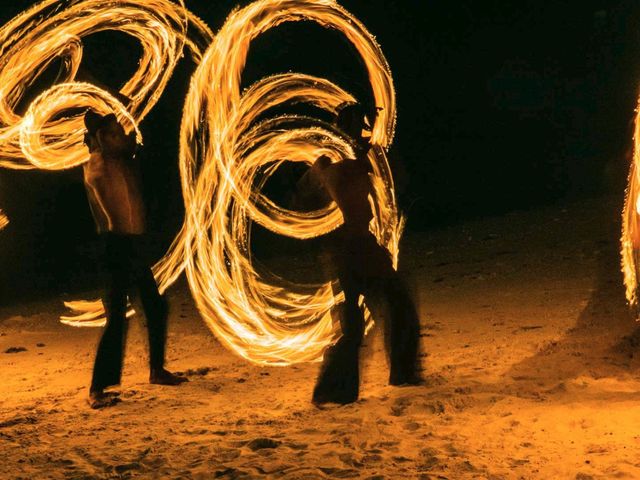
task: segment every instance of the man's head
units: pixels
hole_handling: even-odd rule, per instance
[[[359,103],[344,103],[338,107],[335,122],[336,126],[343,132],[360,144],[365,139],[368,144],[368,139],[362,135],[362,131],[371,132],[371,126],[368,122],[367,113],[366,109]]]
[[[88,110],[85,114],[84,119],[84,123],[87,130],[87,134],[92,136],[96,135],[98,129],[99,129],[104,117],[92,110]]]
[[[123,149],[127,139],[124,129],[118,121],[116,116],[112,113],[103,116],[90,109],[84,116],[84,122],[87,129],[85,140],[91,152],[97,148],[109,153],[118,153]]]
[[[84,137],[84,141],[88,148],[90,152],[92,152],[98,149],[97,140],[97,133],[101,126],[104,117],[92,110],[88,110],[84,116],[84,123],[86,130]]]

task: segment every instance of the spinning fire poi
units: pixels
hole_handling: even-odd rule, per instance
[[[89,158],[82,137],[82,115],[75,112],[89,108],[100,113],[115,112],[119,120],[142,141],[138,126],[158,100],[185,49],[198,64],[185,101],[180,136],[180,168],[185,215],[184,224],[165,256],[152,268],[161,292],[167,289],[184,270],[202,318],[222,343],[239,355],[257,364],[278,365],[319,360],[326,346],[337,337],[329,312],[343,297],[335,294],[331,283],[316,285],[294,284],[256,266],[250,256],[251,223],[256,222],[274,233],[300,239],[318,237],[339,227],[343,219],[335,204],[314,212],[298,212],[281,208],[260,192],[268,179],[285,160],[310,164],[322,155],[334,160],[354,157],[351,144],[319,120],[283,115],[258,122],[274,106],[304,102],[334,114],[338,106],[357,99],[326,79],[291,72],[264,78],[242,93],[239,84],[251,42],[259,35],[283,22],[308,20],[341,32],[356,48],[366,67],[375,104],[382,108],[372,127],[370,159],[372,172],[374,217],[369,226],[380,244],[390,251],[396,266],[402,223],[395,201],[393,181],[385,153],[392,141],[395,127],[395,93],[390,69],[377,43],[360,22],[332,0],[260,0],[232,13],[216,36],[181,3],[164,0],[135,1],[131,0],[47,0],[14,18],[0,30],[0,166],[15,169],[62,170],[82,165]],[[143,52],[137,71],[119,92],[130,100],[123,103],[103,89],[89,83],[75,81],[83,56],[82,37],[104,30],[117,30],[139,39]],[[58,56],[64,61],[59,83],[39,94],[22,117],[14,110],[32,82]],[[61,320],[72,326],[102,326],[104,311],[101,301],[78,301],[66,303],[75,313]]]

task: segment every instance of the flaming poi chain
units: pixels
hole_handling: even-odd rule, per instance
[[[366,66],[375,103],[381,109],[372,127],[372,203],[374,214],[370,227],[381,245],[388,249],[397,265],[398,245],[403,223],[396,206],[393,181],[385,153],[393,138],[395,123],[395,94],[391,72],[378,44],[362,24],[333,0],[260,0],[232,13],[216,36],[182,4],[167,0],[129,1],[97,0],[47,1],[13,19],[0,32],[2,47],[0,111],[1,120],[0,165],[10,168],[64,169],[80,165],[89,158],[83,142],[82,114],[69,114],[89,107],[103,113],[113,110],[130,131],[136,129],[145,116],[157,101],[185,48],[198,64],[186,96],[180,133],[180,171],[185,214],[184,224],[165,256],[152,268],[161,291],[166,290],[184,271],[202,318],[221,342],[236,353],[254,363],[274,366],[321,359],[324,348],[340,334],[329,313],[344,298],[335,282],[312,285],[291,283],[252,261],[250,250],[251,226],[254,221],[277,234],[302,240],[323,235],[339,227],[343,220],[335,204],[314,212],[291,211],[278,205],[261,193],[266,181],[286,160],[310,165],[323,154],[335,161],[355,156],[350,141],[331,126],[317,119],[290,115],[268,116],[270,110],[281,105],[305,103],[335,114],[338,106],[356,98],[328,80],[303,74],[287,73],[264,78],[243,92],[240,83],[250,45],[258,35],[285,22],[308,20],[341,32],[355,48]],[[143,51],[138,70],[120,91],[131,100],[125,105],[98,86],[74,81],[82,58],[82,37],[106,29],[128,33],[140,41]],[[22,118],[13,111],[26,88],[55,57],[63,58],[61,81],[34,100]],[[101,301],[74,301],[66,304],[75,314],[61,318],[64,323],[75,326],[101,326],[105,321]]]

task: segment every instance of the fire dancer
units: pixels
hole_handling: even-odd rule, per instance
[[[102,116],[90,110],[84,117],[86,129],[85,140],[91,154],[90,160],[84,165],[84,181],[88,198],[97,229],[104,243],[104,255],[107,278],[106,291],[103,300],[107,315],[107,323],[97,350],[89,396],[89,403],[92,408],[99,408],[113,404],[118,398],[104,392],[106,388],[120,383],[126,333],[127,294],[133,286],[137,289],[146,316],[149,342],[150,364],[150,384],[177,385],[188,380],[171,373],[164,368],[167,319],[167,307],[165,299],[161,296],[141,248],[141,240],[145,231],[145,209],[140,187],[139,173],[134,157],[136,147],[135,132],[126,135],[123,127],[113,114]]]
[[[367,155],[372,145],[363,133],[371,129],[367,126],[364,108],[358,104],[348,104],[340,107],[335,124],[341,132],[353,141],[355,158],[332,163],[328,157],[320,157],[301,181],[301,185],[319,185],[342,212],[344,222],[337,233],[333,253],[340,283],[345,295],[345,300],[340,317],[342,337],[325,352],[323,365],[313,393],[314,404],[333,403],[345,404],[357,401],[359,390],[359,351],[364,333],[364,316],[358,302],[361,294],[376,319],[385,319],[385,341],[389,358],[391,385],[414,384],[421,383],[418,365],[419,321],[415,307],[407,288],[393,267],[389,252],[378,243],[368,227],[373,215],[369,199],[372,189],[370,178],[371,168]]]

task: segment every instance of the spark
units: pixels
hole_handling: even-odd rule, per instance
[[[320,360],[327,345],[336,340],[340,331],[331,319],[331,310],[344,299],[335,282],[308,285],[289,282],[260,266],[251,258],[251,227],[254,222],[277,234],[304,240],[323,235],[339,227],[343,220],[335,204],[314,212],[296,212],[277,205],[260,191],[281,164],[290,160],[310,165],[323,154],[335,161],[355,156],[350,142],[331,126],[313,118],[283,115],[260,121],[276,106],[297,103],[310,104],[333,114],[341,103],[356,101],[352,95],[326,79],[295,73],[280,74],[262,79],[245,91],[241,91],[240,84],[250,45],[257,36],[285,22],[308,20],[338,31],[356,48],[367,70],[376,107],[382,107],[373,125],[371,154],[374,216],[370,227],[381,245],[388,249],[397,265],[399,242],[403,224],[396,205],[393,180],[385,152],[393,140],[396,109],[392,74],[379,45],[360,21],[332,0],[259,0],[231,14],[215,38],[206,25],[183,6],[166,0],[134,1],[79,0],[64,2],[49,0],[23,13],[0,30],[1,59],[0,64],[0,123],[0,167],[56,170],[80,165],[89,158],[81,139],[81,117],[60,115],[68,110],[89,107],[101,112],[113,110],[130,129],[136,129],[162,93],[185,47],[198,64],[186,96],[180,133],[180,172],[185,214],[184,224],[164,257],[152,269],[162,292],[184,272],[202,318],[223,344],[247,360],[268,366]],[[131,100],[124,104],[97,86],[74,81],[82,54],[82,37],[105,29],[118,30],[139,39],[144,51],[138,70],[120,92]],[[56,56],[64,56],[62,82],[39,95],[22,118],[13,112],[25,89]],[[97,326],[105,323],[101,301],[67,302],[74,314],[61,319],[64,323],[76,326]]]

